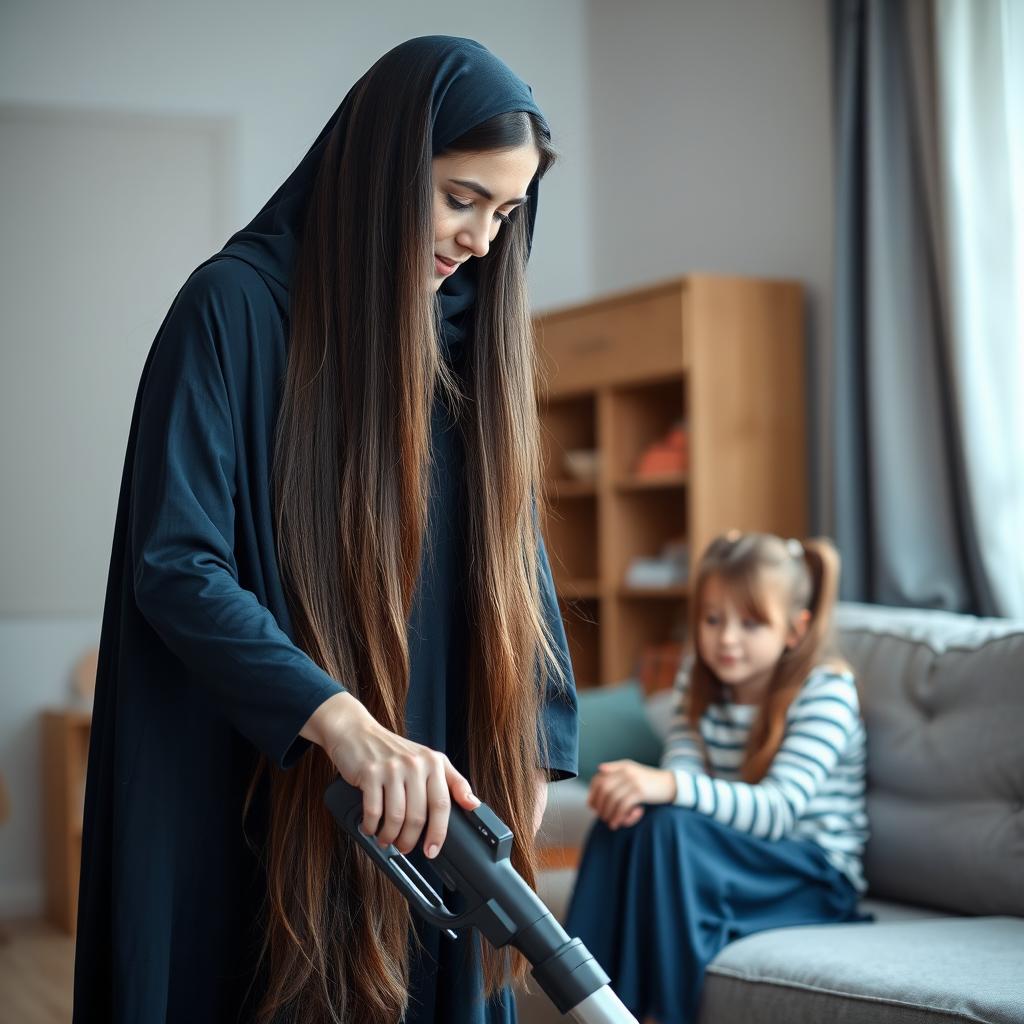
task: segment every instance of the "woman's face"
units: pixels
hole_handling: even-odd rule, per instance
[[[532,144],[498,151],[443,154],[433,159],[434,204],[433,209],[434,239],[434,267],[431,289],[436,292],[446,278],[457,271],[459,266],[471,257],[486,255],[492,240],[526,200],[526,191],[538,168],[540,154]]]

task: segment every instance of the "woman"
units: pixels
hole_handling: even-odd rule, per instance
[[[364,830],[399,846],[440,890],[429,856],[443,840],[451,798],[468,808],[485,799],[519,836],[512,861],[528,881],[535,877],[532,844],[547,782],[576,772],[576,701],[550,570],[537,525],[538,447],[533,354],[523,283],[540,179],[552,160],[547,127],[526,86],[482,46],[469,40],[426,36],[392,49],[355,85],[301,163],[251,223],[190,276],[165,319],[144,368],[129,439],[105,609],[88,781],[75,987],[75,1021],[493,1022],[515,1019],[504,959],[467,936],[452,942],[410,918],[404,901],[341,833],[322,805],[323,789],[338,772],[364,792]]]

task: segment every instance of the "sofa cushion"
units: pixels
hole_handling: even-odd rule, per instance
[[[728,945],[707,970],[699,1024],[751,1020],[764,1024],[792,1024],[799,1021],[828,1020],[834,1024],[873,1024],[890,1021],[908,1024],[964,1021],[1017,1024],[1024,1019],[1024,973],[1021,969],[1021,950],[1024,946],[1024,921],[1002,917],[982,918],[946,918],[924,921],[783,928],[761,933]]]
[[[651,727],[646,709],[644,695],[638,683],[629,681],[617,685],[582,690],[578,692],[579,743],[578,777],[585,782],[592,778],[601,762],[622,759],[632,759],[643,764],[654,765],[659,763],[664,741]]]
[[[1024,914],[1024,741],[1024,624],[945,613],[844,604],[836,614],[841,647],[857,671],[868,742],[868,812],[871,834],[865,856],[865,870],[872,895],[973,914]]]

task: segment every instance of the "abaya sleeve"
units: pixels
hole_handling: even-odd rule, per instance
[[[541,749],[544,762],[541,766],[547,771],[550,781],[558,781],[578,777],[578,701],[563,621],[558,605],[554,582],[545,543],[541,537],[539,549],[542,607],[553,639],[559,667],[564,678],[564,686],[548,672],[545,700],[541,709]]]
[[[210,266],[193,274],[171,308],[154,352],[141,402],[135,463],[130,539],[135,598],[142,615],[238,731],[283,768],[293,763],[309,744],[297,735],[311,714],[325,699],[345,689],[294,644],[270,611],[240,583],[235,553],[235,494],[240,480],[248,488],[245,423],[250,410],[245,409],[246,378],[259,370],[250,356],[256,339],[252,296]]]

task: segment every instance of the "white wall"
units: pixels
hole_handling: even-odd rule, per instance
[[[654,0],[627,4],[612,0],[590,0],[588,21],[589,91],[592,126],[594,285],[598,293],[693,271],[721,272],[797,279],[806,285],[813,424],[812,484],[826,472],[824,425],[818,406],[829,343],[832,284],[832,197],[831,104],[827,4],[824,0]],[[819,500],[813,516],[819,526],[829,520],[820,485],[812,485]]]
[[[532,281],[535,302],[541,305],[581,298],[589,293],[589,236],[580,229],[588,203],[586,104],[582,88],[586,41],[584,0],[522,0],[513,8],[501,3],[439,0],[429,4],[398,0],[384,4],[299,0],[287,4],[221,0],[179,0],[173,4],[141,4],[128,0],[69,0],[41,5],[24,0],[4,5],[0,35],[0,100],[137,111],[227,115],[238,120],[236,224],[241,227],[261,206],[299,160],[354,81],[381,54],[405,38],[434,33],[470,36],[490,47],[526,80],[554,126],[564,158],[542,191],[543,216],[535,242]]]

